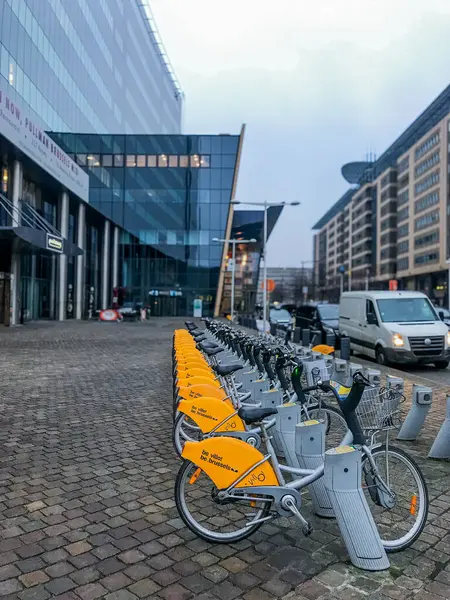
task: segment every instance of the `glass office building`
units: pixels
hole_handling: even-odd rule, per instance
[[[213,315],[226,247],[212,240],[229,235],[232,215],[231,201],[235,190],[242,135],[191,136],[173,135],[102,135],[61,133],[51,135],[74,161],[89,173],[90,204],[120,229],[119,250],[119,285],[124,291],[124,300],[149,306],[151,315],[182,316],[192,314],[193,299],[202,299],[204,315]]]
[[[166,56],[146,0],[0,0],[0,78],[9,85],[9,97],[21,106],[42,129],[58,131],[173,134],[181,132],[183,94]]]

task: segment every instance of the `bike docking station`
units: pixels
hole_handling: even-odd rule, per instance
[[[275,449],[280,449],[285,458],[288,466],[294,468],[300,468],[295,450],[295,436],[296,426],[301,420],[301,408],[299,404],[295,403],[288,403],[277,406],[276,423],[273,432],[273,437]]]
[[[358,568],[370,571],[377,571],[389,569],[390,564],[375,523],[367,503],[362,487],[361,475],[362,471],[361,460],[361,452],[352,446],[341,446],[325,452],[324,477],[324,485],[351,561]]]
[[[324,420],[311,420],[298,423],[295,427],[295,452],[298,464],[301,469],[314,470],[321,466],[324,462],[326,430]],[[321,517],[332,518],[335,516],[325,485],[324,478],[321,477],[308,487],[311,496],[314,513]]]
[[[250,391],[250,384],[255,381],[259,378],[259,373],[255,370],[250,367],[243,367],[245,368],[235,373],[235,377],[236,381],[241,382],[245,391]]]
[[[428,387],[415,384],[413,384],[413,390],[411,407],[398,434],[397,439],[405,441],[415,441],[418,435],[419,435],[432,404],[432,389]]]
[[[251,403],[262,407],[261,401],[261,397],[263,392],[267,392],[270,387],[270,383],[267,379],[263,378],[259,378],[254,381],[251,381],[248,386],[247,391],[252,393],[251,399],[252,397]]]
[[[447,397],[446,404],[446,416],[428,454],[428,458],[439,459],[446,459],[450,458],[450,397]]]

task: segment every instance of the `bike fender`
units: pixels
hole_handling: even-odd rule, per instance
[[[216,430],[217,432],[236,431],[245,431],[244,424],[238,415],[232,415],[235,411],[234,407],[227,401],[219,400],[215,398],[203,396],[195,399],[183,400],[178,404],[177,410],[189,416],[200,428],[203,433],[208,433],[220,423],[226,419],[228,420]]]
[[[179,387],[190,387],[195,385],[200,384],[212,385],[218,389],[220,389],[220,385],[217,381],[210,377],[206,376],[197,376],[190,378],[186,378],[181,376],[177,378],[177,383]]]
[[[190,400],[204,396],[216,398],[219,400],[225,400],[226,396],[224,392],[220,389],[213,385],[202,384],[198,384],[187,387],[180,387],[178,391],[178,395],[185,400]]]
[[[258,486],[279,486],[278,481],[272,466],[268,461],[256,466],[264,457],[261,452],[243,441],[229,437],[214,437],[197,442],[186,442],[182,454],[183,458],[192,462],[208,475],[218,489],[225,489],[234,483],[248,471],[247,475],[237,484],[236,488]]]

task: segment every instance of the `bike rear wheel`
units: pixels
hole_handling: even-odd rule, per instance
[[[179,413],[175,421],[172,434],[173,444],[176,452],[180,458],[186,441],[200,441],[204,437],[200,428],[190,417],[183,413]]]
[[[271,501],[265,502],[258,500],[253,501],[230,499],[220,501],[217,496],[218,490],[207,474],[190,461],[184,461],[177,475],[175,486],[175,501],[180,516],[189,529],[197,535],[208,542],[229,544],[246,538],[255,532],[264,522],[270,511]]]
[[[330,406],[317,404],[307,407],[308,415],[309,419],[322,420],[324,421],[326,434],[325,441],[325,450],[337,447],[342,441],[348,429],[345,419],[339,410]]]
[[[382,486],[376,484],[376,474],[373,470],[367,455],[363,455],[362,470],[362,482],[367,501],[381,538],[385,551],[393,553],[406,549],[414,543],[423,531],[427,519],[429,503],[427,486],[423,475],[419,467],[407,453],[395,446],[382,444],[371,448],[371,453],[380,476],[396,497],[391,508],[387,508],[381,504],[379,495],[382,491]]]

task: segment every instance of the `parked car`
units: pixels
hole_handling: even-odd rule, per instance
[[[339,328],[341,335],[349,336],[351,350],[375,358],[379,364],[397,363],[433,363],[437,369],[445,369],[450,363],[450,330],[441,320],[426,295],[418,292],[370,292],[365,292],[346,292],[341,297],[339,319]]]
[[[437,306],[434,307],[437,313],[440,318],[449,328],[450,330],[450,312],[448,309],[441,307],[436,307]]]
[[[291,322],[291,315],[286,309],[279,307],[270,307],[269,317],[270,323],[279,326],[277,327],[287,328]]]
[[[309,304],[298,307],[296,313],[296,326],[302,329],[320,330],[321,336],[320,343],[326,343],[326,338],[327,334],[335,334],[337,346],[339,342],[339,305],[333,304],[320,303],[318,304]]]

